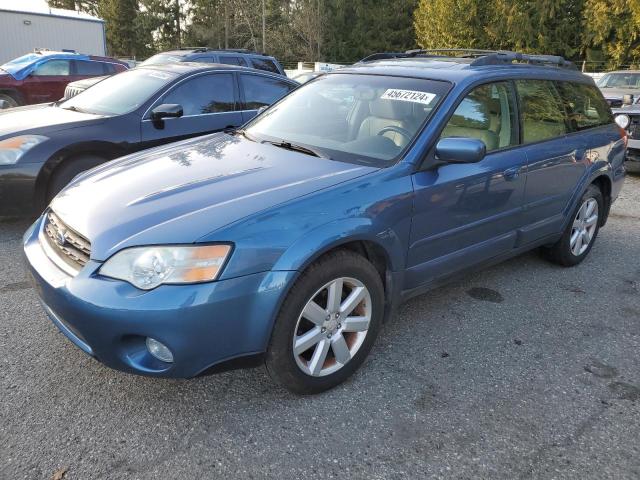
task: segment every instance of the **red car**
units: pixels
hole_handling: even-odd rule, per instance
[[[7,108],[31,104],[44,103],[56,101],[63,97],[65,88],[68,83],[89,77],[109,75],[128,70],[128,65],[124,62],[112,58],[91,56],[71,52],[37,51],[18,58],[0,66],[0,108]]]

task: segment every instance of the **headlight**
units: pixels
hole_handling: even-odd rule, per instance
[[[28,151],[32,148],[48,139],[47,137],[39,135],[25,135],[10,138],[0,141],[0,165],[13,165]]]
[[[197,283],[212,281],[216,279],[231,250],[231,245],[206,245],[204,246],[173,246],[139,247],[122,250],[109,259],[100,269],[99,273],[104,276],[129,282],[137,288],[145,290],[151,290],[162,284],[174,284]]]
[[[630,122],[630,118],[629,116],[624,114],[620,114],[620,115],[615,116],[615,121],[621,128],[625,129],[629,126]]]

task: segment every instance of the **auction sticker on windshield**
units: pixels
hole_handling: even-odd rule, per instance
[[[424,92],[399,89],[387,89],[381,97],[381,99],[404,101],[425,104],[425,105],[430,104],[435,97],[435,94]]]

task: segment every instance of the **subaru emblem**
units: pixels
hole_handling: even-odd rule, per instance
[[[66,242],[67,241],[66,236],[66,232],[62,230],[61,230],[57,232],[56,239],[56,243],[61,246],[63,246]]]

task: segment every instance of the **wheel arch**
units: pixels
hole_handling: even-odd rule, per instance
[[[600,226],[604,226],[607,221],[612,202],[611,200],[612,186],[612,181],[608,175],[604,173],[595,176],[591,181],[589,185],[593,185],[597,186],[600,190],[602,194],[604,203],[604,209],[605,211],[600,223]]]
[[[288,249],[274,265],[273,270],[294,270],[298,272],[292,284],[296,281],[298,277],[307,267],[321,258],[337,250],[347,250],[352,251],[366,258],[376,269],[380,275],[385,292],[385,320],[399,303],[401,284],[401,276],[399,272],[403,271],[406,253],[402,247],[402,243],[399,236],[391,230],[386,230],[382,232],[375,232],[369,219],[352,219],[347,222],[338,222],[330,226],[325,225],[311,232]],[[334,230],[334,236],[327,232],[328,229]],[[320,238],[332,238],[324,243]],[[322,231],[322,235],[318,235],[317,231]]]
[[[37,206],[44,206],[50,181],[53,177],[60,166],[66,162],[83,156],[87,156],[91,155],[102,158],[106,161],[114,159],[127,153],[125,149],[113,143],[100,141],[101,142],[85,142],[64,147],[53,153],[45,162],[39,173],[35,183],[34,204]]]

